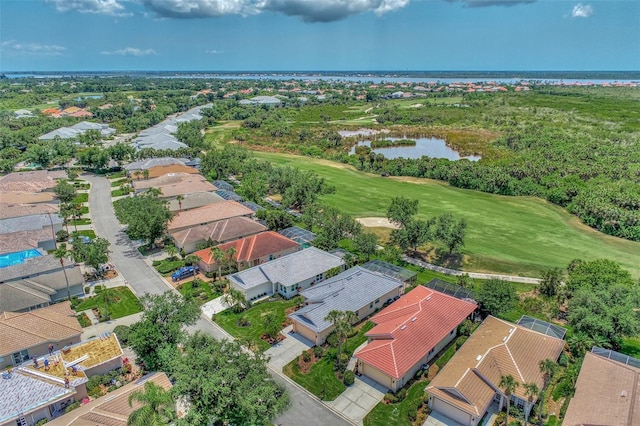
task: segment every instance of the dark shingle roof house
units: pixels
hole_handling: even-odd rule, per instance
[[[324,319],[331,310],[352,311],[356,313],[392,291],[401,289],[403,285],[398,281],[370,271],[360,267],[356,266],[343,272],[299,293],[305,298],[307,305],[289,316],[293,320],[301,323],[318,333],[334,326]],[[375,308],[379,308],[383,301]]]

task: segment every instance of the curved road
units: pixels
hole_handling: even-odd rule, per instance
[[[110,243],[110,258],[116,268],[136,294],[141,295],[145,293],[160,294],[171,289],[161,276],[145,262],[143,257],[125,233],[115,216],[111,199],[111,190],[110,181],[104,177],[89,174],[85,174],[81,177],[91,184],[89,196],[90,213],[94,229],[97,235],[107,239]],[[278,425],[304,426],[347,426],[352,424],[339,416],[314,397],[277,371],[270,369],[275,380],[284,385],[291,399],[291,408],[273,422]],[[199,330],[220,339],[229,338],[228,334],[218,326],[207,319],[201,318],[191,330]]]

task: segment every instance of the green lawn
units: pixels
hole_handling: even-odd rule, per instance
[[[120,187],[123,183],[127,183],[127,180],[123,178],[117,178],[119,179],[111,180],[111,187]]]
[[[83,218],[79,219],[75,219],[75,220],[72,219],[68,222],[72,225],[74,224],[77,225],[87,225],[91,224],[91,220],[88,218]]]
[[[113,190],[111,193],[111,197],[115,197],[127,195],[129,194],[128,188],[127,190],[117,189],[118,190]]]
[[[83,206],[82,208],[81,206],[81,214],[88,214],[89,212],[89,208],[87,206]]]
[[[194,299],[198,304],[202,304],[207,302],[222,295],[222,293],[217,292],[213,286],[209,282],[205,282],[200,280],[195,289],[193,285],[195,283],[191,281],[182,284],[177,287],[177,289],[184,298],[189,299]]]
[[[115,319],[137,313],[142,311],[142,306],[135,295],[131,291],[129,288],[123,286],[121,287],[116,287],[112,289],[116,295],[117,301],[109,304],[108,309],[111,318]],[[97,307],[104,310],[104,304],[102,296],[99,294],[97,295],[86,299],[82,299],[74,308],[77,312],[90,309]]]
[[[362,325],[355,336],[348,338],[344,348],[345,353],[351,354],[362,344],[368,340],[364,334],[373,328],[375,324],[369,321]]]
[[[620,352],[624,354],[635,358],[640,359],[640,336],[638,337],[628,338],[624,338],[622,342],[622,346]]]
[[[432,217],[448,211],[466,219],[468,224],[464,254],[470,256],[464,270],[519,274],[529,276],[539,276],[542,271],[551,267],[566,267],[570,261],[577,258],[588,260],[605,257],[619,262],[635,276],[640,276],[640,243],[625,240],[605,235],[586,226],[565,210],[541,199],[532,197],[509,197],[451,187],[447,184],[432,180],[395,177],[382,178],[376,175],[360,172],[351,167],[329,161],[290,155],[256,152],[256,157],[305,170],[313,170],[326,179],[327,183],[336,187],[336,193],[322,196],[321,200],[356,217],[385,216],[391,197],[402,195],[419,200],[420,217]]]
[[[172,260],[171,259],[167,259],[160,261],[154,261],[153,266],[158,272],[164,275],[168,274],[173,272],[179,268],[185,266],[185,262],[177,258]]]
[[[281,321],[285,322],[285,309],[295,306],[296,302],[292,299],[279,301],[257,303],[249,309],[241,313],[237,314],[228,309],[216,315],[215,320],[221,327],[236,338],[257,344],[260,349],[267,349],[271,346],[259,337],[264,333],[262,326],[261,318],[269,312],[275,312]],[[246,318],[251,324],[246,327],[241,327],[235,324],[242,317]]]
[[[321,360],[313,364],[308,374],[304,374],[300,372],[297,358],[288,364],[283,368],[283,372],[289,377],[319,398],[328,401],[332,401],[344,391],[347,387],[335,376],[334,369],[334,361],[325,355]]]
[[[88,202],[89,193],[80,193],[74,198],[73,202],[76,203],[84,203]]]
[[[78,235],[86,236],[92,239],[92,240],[96,238],[96,235],[94,231],[92,230],[79,230],[77,233]],[[75,234],[76,234],[76,232],[72,232],[72,237],[74,233]]]
[[[407,393],[407,397],[401,402],[393,404],[378,403],[374,408],[364,419],[364,426],[385,426],[389,425],[400,426],[412,426],[413,422],[409,418],[409,412],[415,413],[425,394],[424,391],[429,382],[425,380],[420,381],[416,381],[409,389]]]

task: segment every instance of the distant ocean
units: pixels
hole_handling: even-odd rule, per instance
[[[640,71],[591,71],[587,72],[573,71],[303,71],[219,71],[92,71],[26,72],[4,72],[5,77],[13,79],[22,78],[49,79],[54,78],[109,77],[158,78],[238,79],[283,80],[313,80],[382,83],[409,82],[416,83],[439,82],[443,83],[495,81],[507,84],[523,81],[546,83],[582,84],[589,83],[596,84],[620,82],[640,82]]]

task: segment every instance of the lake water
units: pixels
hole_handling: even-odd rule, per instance
[[[415,159],[425,156],[436,158],[445,158],[451,160],[467,159],[471,161],[477,161],[481,159],[481,156],[462,156],[455,150],[446,145],[446,140],[435,138],[420,138],[415,140],[416,146],[404,146],[377,148],[372,152],[383,154],[388,159],[402,158]],[[370,146],[371,141],[361,141],[356,145],[365,146]],[[394,141],[403,140],[402,138],[385,138],[388,140]],[[350,154],[355,154],[355,146],[351,149]]]

